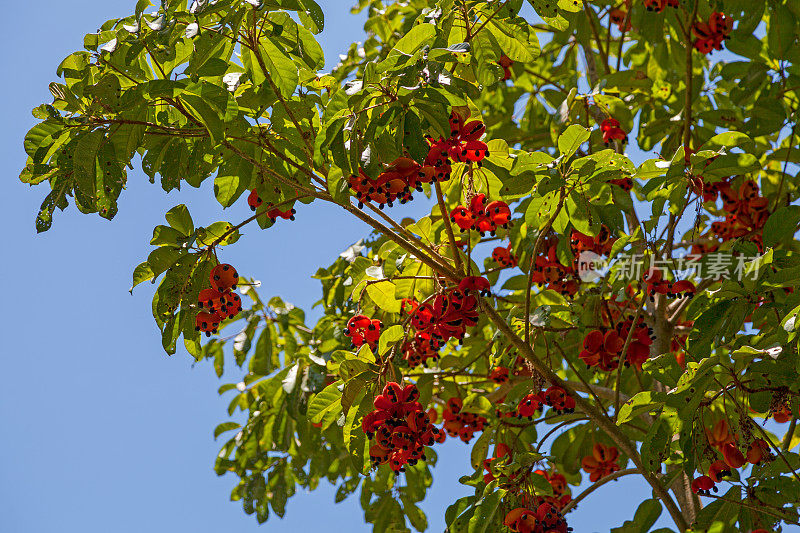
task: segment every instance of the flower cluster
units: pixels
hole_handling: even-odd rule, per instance
[[[344,335],[350,338],[354,347],[359,347],[366,343],[374,351],[380,336],[382,324],[380,320],[370,318],[360,314],[350,318],[344,331]]]
[[[510,243],[505,247],[496,247],[492,253],[492,259],[503,268],[516,267],[518,263],[516,258],[511,249],[511,245]]]
[[[454,208],[450,214],[451,220],[463,231],[475,230],[483,236],[487,232],[494,236],[498,227],[508,228],[511,223],[511,211],[506,203],[498,200],[489,202],[484,194],[478,194],[471,198],[469,208],[461,205]]]
[[[444,181],[449,179],[449,170],[436,171],[433,167],[423,167],[412,159],[405,157],[399,157],[374,179],[369,177],[361,168],[358,176],[351,176],[348,181],[351,189],[355,190],[355,195],[359,202],[359,208],[363,207],[365,200],[377,203],[381,209],[386,206],[392,207],[394,202],[398,201],[402,204],[413,199],[411,191],[416,190],[421,191],[423,183],[429,183],[433,181]]]
[[[644,276],[644,281],[646,285],[646,291],[651,300],[654,301],[654,294],[661,294],[670,298],[686,296],[692,298],[696,290],[695,285],[689,280],[670,281],[665,279],[662,271],[656,268],[652,268],[647,271]]]
[[[709,495],[711,491],[717,492],[716,483],[721,482],[723,478],[731,475],[733,470],[743,467],[746,463],[757,464],[772,459],[769,445],[764,439],[755,439],[749,444],[745,454],[740,450],[737,444],[737,435],[730,430],[726,420],[722,419],[715,424],[712,429],[706,429],[706,437],[709,445],[721,454],[723,459],[714,461],[709,467],[707,475],[702,475],[694,479],[691,485],[692,492],[702,495]]]
[[[573,413],[576,405],[575,399],[566,392],[561,386],[554,385],[546,389],[542,395],[542,403],[552,408],[552,409],[556,414]]]
[[[212,269],[209,278],[211,287],[201,290],[198,296],[198,305],[203,311],[198,312],[195,318],[195,329],[204,333],[208,336],[217,332],[219,324],[222,320],[235,318],[242,310],[241,298],[234,291],[238,283],[239,277],[235,268],[228,264],[219,264]]]
[[[375,410],[367,414],[362,421],[362,428],[369,440],[376,439],[370,448],[370,460],[373,467],[388,463],[391,469],[396,472],[403,471],[406,464],[413,465],[420,460],[425,460],[424,448],[442,440],[444,436],[440,430],[432,425],[429,414],[425,413],[419,402],[419,392],[415,385],[411,384],[403,388],[398,383],[390,382],[384,388],[381,395],[377,396],[373,403]]]
[[[447,139],[441,138],[437,141],[428,140],[431,146],[425,163],[436,167],[443,166],[449,166],[449,162],[476,162],[480,166],[482,160],[489,155],[488,145],[480,140],[486,130],[485,124],[478,120],[466,121],[469,117],[468,111],[464,112],[453,110],[449,120],[452,135]]]
[[[529,509],[525,507],[521,507],[514,509],[507,514],[504,520],[504,524],[512,531],[518,533],[567,533],[573,530],[568,526],[567,522],[556,507],[549,503],[545,502],[537,506],[535,510]]]
[[[692,254],[704,254],[716,251],[722,242],[739,238],[745,238],[756,244],[759,251],[763,251],[763,229],[770,214],[768,199],[760,195],[758,184],[751,180],[745,180],[736,190],[728,180],[704,185],[703,190],[704,201],[715,201],[718,195],[722,200],[722,207],[726,215],[724,220],[713,222],[709,231],[700,242],[694,244],[692,248]]]
[[[546,502],[551,504],[560,511],[571,501],[571,496],[568,491],[568,486],[566,478],[561,474],[553,472],[552,473],[538,469],[533,473],[543,476],[549,483],[553,491],[553,495],[551,496],[543,497]]]
[[[602,328],[591,331],[584,337],[583,348],[579,356],[588,367],[596,367],[604,371],[611,371],[618,367],[623,348],[632,327],[633,333],[625,357],[625,366],[633,365],[641,370],[643,364],[650,356],[650,347],[653,343],[653,331],[645,322],[644,317],[639,317],[635,323],[631,315],[623,320],[619,321],[613,329]]]
[[[467,328],[476,325],[478,321],[478,299],[476,294],[488,294],[490,283],[483,277],[464,277],[457,288],[436,295],[431,303],[420,304],[413,300],[405,299],[402,305],[403,310],[410,313],[410,322],[416,332],[412,340],[404,344],[404,358],[413,366],[426,363],[428,359],[436,358],[438,350],[451,338],[463,339]]]
[[[545,243],[547,251],[546,254],[539,254],[536,258],[531,274],[531,278],[533,282],[539,285],[568,297],[574,296],[578,291],[579,286],[576,276],[575,269],[571,266],[566,266],[561,263],[557,256],[557,243]]]
[[[627,134],[620,126],[620,122],[616,119],[612,118],[608,118],[603,120],[600,126],[603,141],[607,147],[612,140],[618,140],[622,143],[627,143]]]
[[[609,230],[605,225],[601,225],[597,235],[593,237],[574,230],[572,232],[570,236],[570,246],[573,253],[576,257],[581,253],[589,251],[599,255],[608,255],[611,251],[616,238],[612,238]]]
[[[472,413],[462,412],[463,402],[459,397],[454,397],[448,400],[447,405],[443,412],[443,417],[444,421],[443,428],[451,437],[459,437],[463,442],[468,443],[473,437],[475,432],[482,431],[488,422],[485,417]]]
[[[693,45],[695,49],[704,54],[708,54],[716,50],[722,50],[722,44],[724,40],[729,39],[733,28],[733,20],[722,13],[717,12],[713,12],[707,22],[697,22],[692,26],[692,31],[696,37]]]
[[[618,449],[613,446],[606,446],[601,443],[597,443],[593,446],[592,455],[584,457],[581,462],[583,470],[590,474],[590,481],[594,482],[621,469],[617,462],[619,455]]]

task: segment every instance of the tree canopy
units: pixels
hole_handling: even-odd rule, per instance
[[[34,224],[46,232],[60,209],[73,208],[111,220],[135,163],[167,192],[212,181],[215,198],[224,207],[246,201],[254,215],[244,220],[211,222],[181,203],[152,231],[153,252],[133,270],[132,288],[148,280],[155,285],[152,312],[167,354],[185,350],[196,361],[209,360],[219,377],[234,364],[242,378],[218,390],[232,396],[228,413],[244,412],[247,423],[222,422],[213,434],[227,437],[216,460],[215,472],[239,477],[231,496],[260,522],[284,514],[287,501],[299,487],[313,489],[324,480],[337,486],[336,499],[358,498],[375,532],[427,530],[427,519],[419,506],[431,484],[438,442],[455,437],[469,444],[474,473],[459,480],[475,491],[443,510],[449,532],[566,533],[580,502],[620,476],[641,476],[652,490],[615,533],[649,532],[663,512],[674,524],[657,532],[765,532],[798,523],[800,363],[796,321],[800,308],[797,112],[800,105],[800,3],[790,0],[358,0],[353,12],[367,11],[365,42],[352,44],[329,73],[318,40],[325,16],[315,0],[138,0],[133,14],[107,22],[59,65],[51,101],[32,110],[39,121],[23,140],[28,159],[19,179],[49,189]],[[277,297],[262,297],[278,280],[258,286],[255,272],[240,272],[225,260],[226,247],[259,241],[257,231],[240,240],[243,227],[275,231],[323,203],[336,205],[374,230],[315,273],[321,287],[320,318],[310,325],[303,311]],[[428,216],[408,217],[409,201],[431,206]]]

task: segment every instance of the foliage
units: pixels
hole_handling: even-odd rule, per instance
[[[149,0],[139,0],[133,15],[108,21],[58,67],[52,102],[32,111],[40,121],[26,136],[23,182],[50,187],[35,221],[39,232],[50,228],[55,212],[68,206],[112,220],[134,161],[167,192],[213,179],[214,193],[222,207],[247,200],[255,212],[248,220],[197,226],[186,205],[175,206],[152,234],[153,253],[133,271],[133,285],[157,281],[152,310],[167,353],[175,354],[179,339],[196,360],[210,359],[218,376],[233,363],[245,372],[243,380],[219,388],[232,397],[228,413],[244,412],[247,423],[222,422],[213,435],[235,431],[218,454],[215,472],[239,476],[231,496],[260,522],[283,513],[297,487],[313,489],[324,479],[337,486],[337,502],[358,493],[366,518],[377,531],[426,530],[428,520],[418,506],[431,483],[436,457],[433,439],[413,458],[398,434],[407,413],[444,424],[429,437],[469,440],[475,475],[461,479],[476,492],[453,503],[445,513],[449,531],[567,531],[549,517],[568,513],[588,494],[621,475],[641,475],[653,489],[634,516],[613,531],[648,531],[665,509],[679,531],[774,531],[797,522],[800,493],[797,418],[800,392],[797,317],[800,311],[796,145],[800,48],[796,41],[800,10],[793,0],[504,0],[410,0],[403,2],[360,0],[354,11],[368,10],[366,42],[353,45],[329,74],[316,35],[324,28],[323,12],[314,0],[166,0],[151,13]],[[321,318],[308,326],[303,311],[277,298],[263,300],[247,277],[234,281],[247,304],[233,310],[231,286],[206,299],[219,259],[248,223],[274,231],[302,204],[337,204],[375,230],[314,276],[322,283]],[[416,220],[403,218],[403,203],[425,201],[430,198],[431,213]],[[418,400],[391,398],[389,381],[414,386]],[[593,483],[584,493],[570,495],[584,471]],[[657,151],[657,157],[632,161],[624,150],[631,154]],[[235,336],[201,339],[221,328]],[[634,256],[646,265],[640,272],[630,268]],[[587,272],[588,259],[608,267]]]

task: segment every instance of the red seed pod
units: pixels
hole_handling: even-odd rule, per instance
[[[744,456],[740,450],[733,443],[728,443],[723,446],[722,453],[726,463],[732,468],[737,469],[742,467],[746,461]]]
[[[215,314],[202,311],[196,315],[195,323],[196,325],[195,329],[205,333],[208,337],[213,333],[217,333],[219,324],[219,320]]]
[[[475,140],[476,141],[469,141],[462,143],[460,156],[463,161],[476,162],[480,162],[489,155],[488,145],[484,142]]]
[[[213,313],[224,308],[227,302],[226,295],[213,288],[208,288],[201,291],[198,296],[198,306],[201,308]]]
[[[540,394],[535,394],[531,393],[523,397],[517,407],[517,418],[527,418],[530,420],[537,411],[541,410],[543,402]]]
[[[726,462],[721,460],[718,460],[711,464],[708,471],[708,475],[713,481],[717,483],[721,481],[723,477],[731,476],[732,471],[730,467]]]
[[[488,200],[485,194],[479,194],[472,197],[470,204],[470,210],[476,217],[484,213],[486,208],[488,204]]]
[[[497,367],[492,370],[488,378],[499,385],[508,381],[509,373],[509,369],[505,367]]]
[[[268,211],[267,215],[274,223],[278,217],[279,218],[290,220],[295,220],[295,216],[296,210],[293,208],[283,211],[277,208],[275,208]]]
[[[691,486],[691,490],[696,494],[705,495],[709,495],[712,489],[715,493],[718,490],[712,478],[708,476],[704,475],[699,477],[692,481]]]
[[[238,283],[239,277],[235,268],[228,264],[219,264],[211,270],[209,278],[212,287],[220,292],[225,293],[235,289]]]
[[[467,231],[474,228],[475,218],[473,214],[463,206],[458,206],[452,210],[450,214],[451,220],[463,231]]]
[[[474,120],[466,123],[462,129],[460,137],[460,140],[465,141],[478,141],[482,137],[486,130],[485,124],[482,121]]]
[[[495,225],[507,228],[511,222],[511,212],[506,202],[497,200],[491,202],[486,206],[485,211],[486,213]]]
[[[252,189],[248,197],[247,201],[249,206],[252,211],[254,211],[262,205],[262,200],[259,195],[257,189]]]
[[[770,455],[770,449],[768,443],[762,439],[757,439],[749,445],[746,456],[747,463],[758,464]]]
[[[666,5],[666,0],[644,0],[644,4],[647,10],[649,11],[662,12]]]
[[[217,311],[216,310],[217,315],[221,320],[226,318],[231,319],[235,318],[242,310],[242,305],[241,298],[235,292],[231,292],[226,295],[226,302],[225,307]]]
[[[487,296],[490,294],[491,286],[488,280],[485,278],[477,276],[469,276],[462,279],[458,286],[458,290],[465,294],[471,291],[478,292],[482,295]]]
[[[603,348],[604,344],[604,335],[602,331],[598,330],[594,330],[585,336],[583,343],[584,349],[588,352],[592,354],[596,353]]]

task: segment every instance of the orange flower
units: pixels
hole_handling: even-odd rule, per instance
[[[735,444],[735,437],[730,431],[726,420],[722,419],[710,430],[706,429],[706,435],[710,446],[711,446],[721,451],[725,444]]]
[[[594,445],[591,456],[587,456],[582,459],[582,466],[585,471],[590,474],[590,481],[595,482],[608,475],[619,470],[620,468],[616,461],[619,455],[617,448],[613,446],[607,447],[600,443]]]

